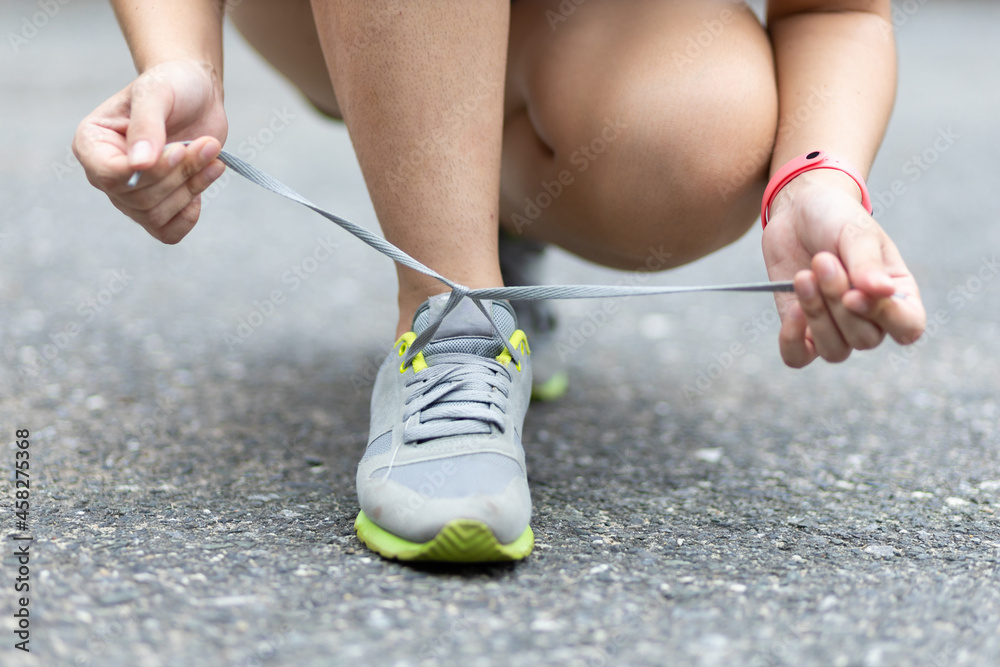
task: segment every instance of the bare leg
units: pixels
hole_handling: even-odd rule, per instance
[[[557,244],[589,260],[622,269],[666,269],[697,259],[739,238],[755,220],[764,186],[777,122],[777,99],[770,45],[763,29],[749,10],[728,0],[673,2],[650,0],[586,2],[562,22],[551,23],[560,5],[557,1],[515,3],[512,18],[500,220],[506,229]],[[557,196],[550,195],[562,175],[562,192]]]
[[[338,0],[312,0],[317,36],[333,88],[325,91],[312,86],[320,67],[306,71],[275,44],[256,47],[266,55],[271,54],[278,69],[294,73],[292,78],[316,104],[333,97],[347,125],[381,225],[387,238],[427,265],[461,283],[475,288],[502,285],[497,256],[498,200],[509,9],[507,0],[464,2],[457,0],[431,0],[415,3],[396,0],[371,0],[361,3]],[[397,265],[400,316],[397,333],[405,332],[417,307],[429,296],[447,290],[441,282]],[[276,7],[260,4],[235,19],[249,38],[259,41],[266,11]],[[285,25],[306,23],[302,5],[287,8],[282,3],[279,9],[296,15],[283,21]]]
[[[595,262],[622,269],[667,269],[701,257],[741,237],[756,218],[776,129],[777,103],[771,48],[764,31],[748,9],[727,0],[591,0],[558,21],[560,0],[520,0],[512,5],[505,91],[501,181],[494,181],[494,101],[485,82],[497,80],[495,54],[502,31],[453,16],[439,19],[438,37],[453,31],[450,44],[406,34],[405,25],[383,25],[387,7],[407,8],[413,3],[368,3],[335,26],[325,40],[326,62],[294,63],[267,54],[283,54],[302,42],[281,43],[276,34],[247,24],[272,25],[272,14],[298,13],[297,22],[308,25],[311,18],[301,0],[286,3],[246,0],[233,13],[237,24],[252,41],[272,40],[256,47],[322,108],[340,99],[386,235],[442,273],[474,286],[497,283],[495,193],[500,192],[500,224],[510,231],[554,243]],[[442,98],[427,94],[424,104],[369,104],[379,88],[394,90],[429,68],[428,58],[468,58],[463,49],[475,52]],[[401,327],[422,299],[441,287],[400,273]],[[373,52],[371,44],[406,40],[410,51]],[[332,87],[320,85],[339,57],[344,68]],[[352,76],[364,85],[350,90],[357,118],[352,119],[346,91]],[[393,133],[363,147],[364,132],[385,134],[386,127]],[[435,127],[449,139],[438,143],[433,137]],[[505,9],[490,5],[499,16]]]
[[[230,10],[230,16],[233,22],[247,40],[271,65],[292,82],[317,109],[329,116],[340,119],[340,111],[325,62],[314,19],[310,0],[245,0]]]

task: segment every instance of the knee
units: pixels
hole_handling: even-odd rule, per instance
[[[674,35],[651,66],[648,52],[627,53],[582,89],[585,97],[577,99],[570,113],[565,105],[536,109],[541,136],[553,149],[558,167],[569,171],[577,182],[575,214],[605,256],[597,261],[628,269],[646,265],[651,248],[666,248],[672,257],[657,268],[667,269],[693,260],[735,241],[751,227],[756,218],[767,175],[777,122],[777,94],[769,44],[759,25],[731,25],[694,57],[684,52],[687,39]]]

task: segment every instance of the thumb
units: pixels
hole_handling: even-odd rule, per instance
[[[846,243],[841,243],[840,256],[847,271],[851,285],[873,297],[890,297],[896,289],[887,269],[881,239],[872,229],[860,234],[849,235]]]
[[[173,93],[169,86],[157,80],[155,76],[145,74],[136,79],[132,86],[130,116],[126,136],[127,153],[130,167],[136,170],[151,168],[156,163],[164,148],[166,140],[166,120],[173,105]]]

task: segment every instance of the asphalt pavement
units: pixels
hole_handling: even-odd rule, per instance
[[[0,576],[0,664],[13,666],[422,665],[993,665],[1000,664],[1000,456],[1000,223],[1000,40],[1000,6],[987,2],[901,2],[896,9],[901,76],[896,112],[869,182],[881,217],[918,277],[931,322],[926,337],[910,349],[888,344],[839,364],[787,370],[778,358],[774,304],[767,295],[688,295],[560,304],[572,389],[561,402],[531,408],[524,428],[538,547],[524,563],[500,567],[432,568],[395,564],[366,551],[354,535],[354,472],[367,436],[367,404],[375,367],[392,341],[394,275],[391,264],[317,216],[233,177],[212,186],[200,226],[179,246],[162,246],[120,215],[86,180],[68,150],[78,120],[132,77],[132,64],[107,5],[86,0],[14,1],[0,7],[0,450],[7,480],[0,495],[3,554]],[[318,117],[232,33],[227,33],[227,102],[232,126],[227,147],[322,204],[373,229],[378,227],[344,128]],[[663,274],[613,272],[554,253],[549,282],[724,283],[765,280],[756,227],[734,246],[689,267]],[[29,430],[30,511],[16,517],[16,435]],[[25,595],[30,654],[15,649],[22,623]]]

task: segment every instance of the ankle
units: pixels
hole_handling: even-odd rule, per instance
[[[417,310],[430,297],[441,294],[449,293],[450,289],[445,285],[435,280],[422,280],[414,281],[400,280],[397,300],[399,315],[396,331],[396,338],[412,329],[412,322]],[[504,285],[498,269],[495,275],[491,275],[463,283],[472,288],[499,287]]]
[[[428,298],[437,294],[447,293],[449,290],[443,284],[440,289],[431,293],[426,290],[404,290],[401,286],[397,302],[399,313],[396,330],[396,339],[398,339],[402,334],[412,330],[412,325],[414,317],[418,309]]]

